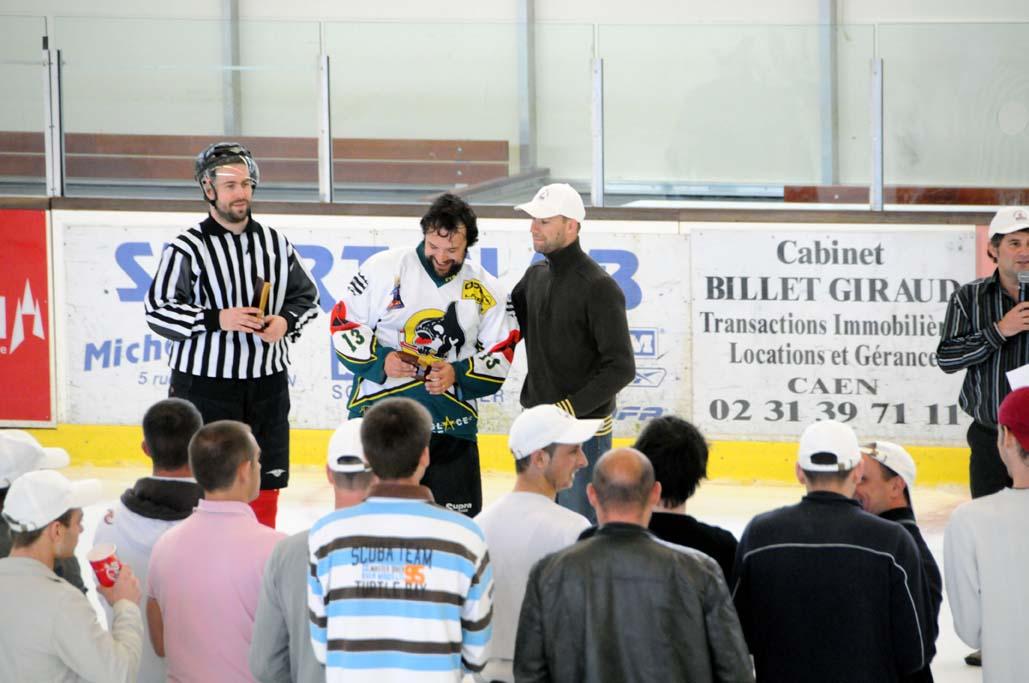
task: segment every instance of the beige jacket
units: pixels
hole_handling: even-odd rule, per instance
[[[94,609],[84,595],[40,562],[29,558],[0,558],[0,658],[3,680],[112,683],[135,682],[138,673],[142,646],[142,616],[139,606],[127,600],[116,602],[110,633],[103,628]]]

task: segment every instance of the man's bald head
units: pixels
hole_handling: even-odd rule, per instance
[[[607,452],[598,461],[594,468],[592,482],[598,507],[608,511],[641,511],[649,509],[651,503],[650,498],[655,485],[655,477],[653,467],[648,458],[638,450],[630,448],[619,448]]]

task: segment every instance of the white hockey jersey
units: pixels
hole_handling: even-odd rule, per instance
[[[474,440],[477,430],[477,398],[498,392],[507,374],[519,334],[508,296],[495,277],[467,257],[457,274],[441,279],[425,260],[422,245],[412,249],[394,249],[375,254],[366,261],[348,285],[345,297],[335,305],[330,323],[333,345],[338,359],[355,375],[347,405],[350,417],[359,416],[378,400],[396,395],[414,399],[427,408],[432,416],[434,432]],[[412,352],[445,360],[454,366],[456,382],[445,394],[433,395],[426,391],[423,378],[387,378],[384,371],[385,356],[404,347]]]

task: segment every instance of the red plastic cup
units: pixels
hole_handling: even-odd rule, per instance
[[[104,543],[96,546],[87,553],[87,558],[96,576],[98,582],[101,586],[108,587],[113,586],[119,575],[122,566],[116,555],[116,545],[111,543]]]

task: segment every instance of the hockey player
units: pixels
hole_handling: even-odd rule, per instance
[[[467,249],[477,241],[478,231],[474,211],[461,198],[445,193],[434,202],[421,220],[423,241],[414,248],[398,248],[375,254],[365,262],[349,284],[343,299],[336,304],[331,317],[331,334],[336,356],[355,375],[346,406],[351,417],[360,416],[380,399],[396,396],[411,398],[425,407],[432,417],[431,462],[422,480],[439,504],[473,517],[480,511],[482,498],[477,437],[477,398],[497,393],[507,375],[518,335],[513,315],[508,314],[508,298],[498,281],[479,264],[467,258]]]

